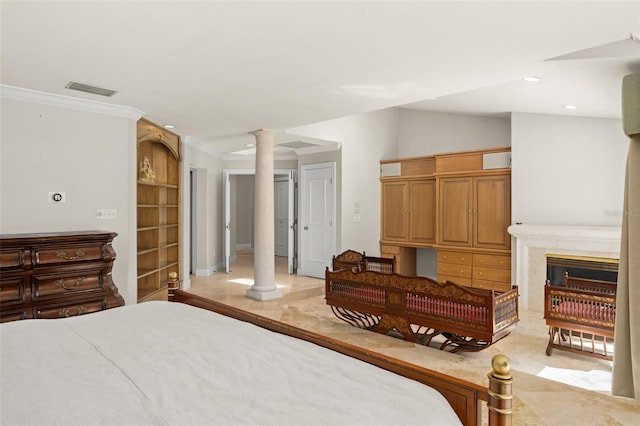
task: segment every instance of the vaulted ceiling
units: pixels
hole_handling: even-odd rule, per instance
[[[261,128],[284,129],[395,106],[436,111],[494,115],[525,112],[619,118],[621,77],[640,68],[640,44],[630,37],[640,35],[640,1],[494,1],[375,1],[224,2],[216,1],[1,1],[1,85],[137,108],[155,123],[176,125],[176,132],[223,152],[239,148],[227,141],[240,141],[251,131]],[[615,42],[626,44],[623,49],[596,52],[595,58],[554,60],[547,59]],[[117,91],[111,98],[64,88],[70,80]],[[528,75],[543,78],[535,83],[521,80]],[[578,109],[566,110],[564,105],[575,105]]]

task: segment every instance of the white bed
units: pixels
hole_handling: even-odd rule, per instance
[[[441,394],[422,384],[312,343],[273,332],[254,325],[181,303],[163,302],[148,302],[66,319],[48,320],[25,320],[0,324],[1,362],[0,425],[144,425],[148,424],[173,425],[357,425],[460,425],[459,418]]]

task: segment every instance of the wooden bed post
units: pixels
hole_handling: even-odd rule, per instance
[[[512,382],[510,360],[505,355],[499,354],[492,357],[492,372],[488,374],[489,381],[488,394],[489,425],[494,426],[512,426]]]
[[[170,272],[169,274],[168,287],[168,301],[173,302],[175,298],[175,291],[179,289],[180,285],[177,272]]]

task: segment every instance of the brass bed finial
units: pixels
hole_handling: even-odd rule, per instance
[[[510,359],[506,356],[502,354],[497,354],[492,359],[492,371],[488,375],[489,380],[488,393],[489,424],[504,426],[511,426],[512,422],[512,387],[511,366]]]

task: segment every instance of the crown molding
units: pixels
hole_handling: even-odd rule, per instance
[[[299,157],[305,155],[320,153],[324,152],[337,151],[341,149],[341,143],[334,142],[336,143],[330,143],[322,145],[310,146],[311,147],[300,148],[295,150],[295,154]]]
[[[211,145],[203,142],[193,137],[187,135],[182,138],[184,145],[188,145],[205,153],[215,158],[221,158],[222,154],[214,149]]]
[[[60,107],[77,110],[121,117],[137,120],[143,116],[144,112],[132,107],[111,104],[61,95],[48,93],[34,90],[4,85],[0,85],[0,97],[3,98]]]

